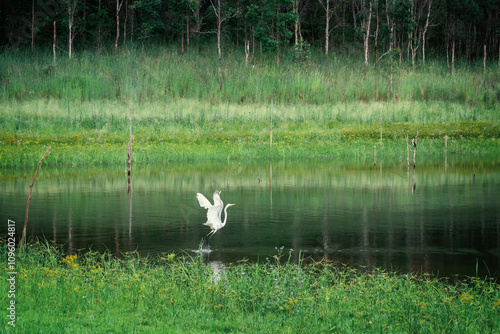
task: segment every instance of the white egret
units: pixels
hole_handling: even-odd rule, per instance
[[[227,204],[225,207],[220,197],[220,191],[215,191],[213,194],[214,204],[212,205],[208,199],[201,193],[197,193],[197,198],[200,206],[208,210],[207,213],[207,221],[203,224],[211,228],[211,232],[208,233],[206,237],[207,239],[207,248],[209,248],[209,243],[210,239],[217,231],[225,226],[227,219],[227,208],[236,204]],[[221,220],[221,215],[223,207],[224,207],[224,221]]]

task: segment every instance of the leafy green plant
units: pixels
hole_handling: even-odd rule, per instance
[[[311,333],[322,333],[326,331],[403,332],[417,331],[432,332],[478,332],[486,329],[494,332],[500,330],[500,291],[495,281],[473,277],[462,279],[439,278],[426,274],[404,274],[350,267],[334,263],[304,261],[297,264],[292,261],[290,255],[297,251],[276,248],[276,253],[260,263],[251,263],[244,260],[236,264],[205,263],[201,257],[178,253],[162,254],[155,258],[143,256],[135,252],[116,257],[109,254],[90,251],[85,253],[65,254],[62,249],[47,242],[36,242],[27,245],[24,252],[17,254],[18,271],[16,296],[17,328],[26,332],[52,331],[57,332],[80,332],[85,330],[95,332],[149,332],[169,328],[169,332],[180,333],[187,331],[243,331],[259,333],[302,330]],[[0,253],[4,257],[7,247],[2,239]],[[7,294],[0,296],[0,301],[5,302]]]

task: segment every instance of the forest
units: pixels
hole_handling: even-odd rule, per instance
[[[235,48],[245,49],[247,59],[264,54],[275,54],[278,63],[281,50],[297,48],[302,50],[314,47],[323,50],[325,55],[333,54],[339,50],[346,50],[359,55],[366,65],[388,55],[411,64],[425,64],[426,57],[445,57],[451,69],[455,59],[477,60],[484,62],[494,60],[500,62],[500,2],[496,0],[268,0],[179,0],[24,0],[20,1],[2,1],[0,5],[0,47],[4,49],[16,47],[52,49],[70,57],[77,50],[93,50],[102,51],[116,49],[132,43],[146,47],[152,45],[175,45],[183,52],[187,52],[191,46],[199,49],[204,44],[217,45],[218,59],[223,59],[224,53]]]

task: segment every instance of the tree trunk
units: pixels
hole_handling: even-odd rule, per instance
[[[451,72],[452,74],[454,73],[454,69],[455,53],[455,40],[453,37],[452,46],[452,57]]]
[[[120,0],[122,1],[116,0],[116,32],[115,47],[115,51],[117,50],[119,37],[120,33],[120,25],[119,14],[124,0]]]
[[[187,50],[188,48],[189,50],[190,36],[190,21],[189,12],[188,10],[186,14],[187,16],[186,33]]]
[[[69,33],[68,38],[68,45],[69,57],[71,60],[72,54],[72,21],[73,21],[71,17],[68,22]],[[70,8],[69,10],[68,9],[69,13],[71,12]]]
[[[248,67],[249,53],[249,40],[245,40],[245,59],[246,67]]]
[[[429,3],[427,16],[426,21],[422,35],[422,64],[425,65],[425,48],[426,38],[426,34],[429,24],[429,19],[430,17],[432,0],[429,0]]]
[[[120,32],[119,25],[119,13],[118,4],[118,0],[117,1],[116,18],[116,30],[115,47],[115,51],[117,50],[119,37],[119,30]]]
[[[378,8],[377,6],[376,15],[376,28],[374,34],[374,66],[376,66],[378,58],[377,55],[378,38],[379,24],[379,19]]]
[[[53,64],[55,70],[56,62],[56,21],[54,21],[53,24]]]
[[[67,4],[68,6],[68,31],[69,29],[68,36],[68,41],[69,57],[71,60],[72,54],[72,48],[74,36],[73,35],[73,29],[74,17],[77,6],[77,0],[68,0]]]
[[[217,10],[215,7],[212,1],[213,0],[210,0],[210,2],[214,11],[215,15],[217,18],[217,45],[219,62],[221,62],[222,58],[221,43],[221,26],[222,22],[221,13],[221,5],[220,0],[217,1]]]
[[[83,44],[86,44],[87,32],[87,0],[83,0],[83,4],[82,23],[82,40]]]
[[[486,72],[486,63],[487,53],[487,49],[486,45],[483,45],[484,52],[483,65],[483,70],[485,74]]]
[[[368,48],[369,44],[370,28],[372,12],[372,7],[370,2],[369,9],[368,21],[366,24],[365,36],[364,43],[364,47],[365,67],[365,76],[366,74],[366,73],[368,65]]]
[[[390,27],[389,42],[389,50],[392,51],[394,47],[394,26],[391,22],[389,15],[389,14],[386,10],[386,14],[387,26]],[[388,7],[388,3],[386,3],[387,8]]]
[[[295,45],[298,45],[299,42],[298,29],[299,20],[298,15],[298,4],[299,0],[294,0],[293,10],[297,15],[297,19],[295,22],[294,27]]]
[[[134,23],[134,15],[135,9],[132,9],[131,16],[131,20],[130,37],[130,42],[134,41],[133,40]]]
[[[32,19],[31,36],[31,46],[32,52],[34,49],[34,35],[35,21],[34,4],[34,0],[32,0]]]
[[[98,47],[100,50],[101,44],[101,20],[99,20],[98,23],[98,27],[97,31],[98,35],[97,36],[97,41]],[[98,5],[98,12],[100,15],[101,7],[101,0],[99,0]]]
[[[329,45],[330,25],[331,14],[330,5],[330,0],[326,0],[326,5],[324,4],[322,0],[318,0],[321,5],[325,11],[325,55],[327,55],[328,57],[329,51]],[[354,7],[353,9],[353,16],[354,14]],[[354,18],[355,20],[355,15]],[[356,27],[356,22],[355,25]]]
[[[328,57],[329,51],[329,33],[330,15],[330,0],[326,0],[326,19],[325,38],[325,53]]]
[[[127,35],[127,31],[126,26],[127,28],[128,11],[128,0],[125,1],[126,6],[125,13],[125,17],[123,27],[124,32],[123,37],[123,44],[124,46],[126,41]]]
[[[277,42],[276,58],[276,62],[278,66],[279,64],[279,19],[280,5],[278,2],[277,10],[277,14],[276,12],[277,18],[276,30],[277,36],[276,34],[277,38],[276,40]]]
[[[217,28],[217,35],[218,53],[219,61],[223,60],[222,59],[221,48],[221,10],[220,0],[218,0],[218,13],[217,17],[218,21]]]
[[[352,12],[353,18],[354,30],[358,29],[357,28],[357,20],[354,6],[352,6]]]

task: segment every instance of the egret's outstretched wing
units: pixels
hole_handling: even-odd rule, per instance
[[[208,209],[213,206],[212,205],[209,201],[203,194],[199,193],[197,193],[197,198],[199,202],[200,206],[206,209]]]
[[[217,215],[220,222],[221,218],[221,214],[223,209],[223,202],[220,197],[220,191],[215,191],[213,195],[214,205],[214,207],[217,207],[218,209]]]
[[[207,214],[207,221],[205,224],[210,226],[213,229],[218,229],[221,223],[220,215],[222,210],[222,201],[217,193],[218,200],[215,200],[215,192],[214,195],[214,199],[215,205],[212,205],[205,196],[200,193],[197,193],[197,198],[201,207],[208,209]]]

